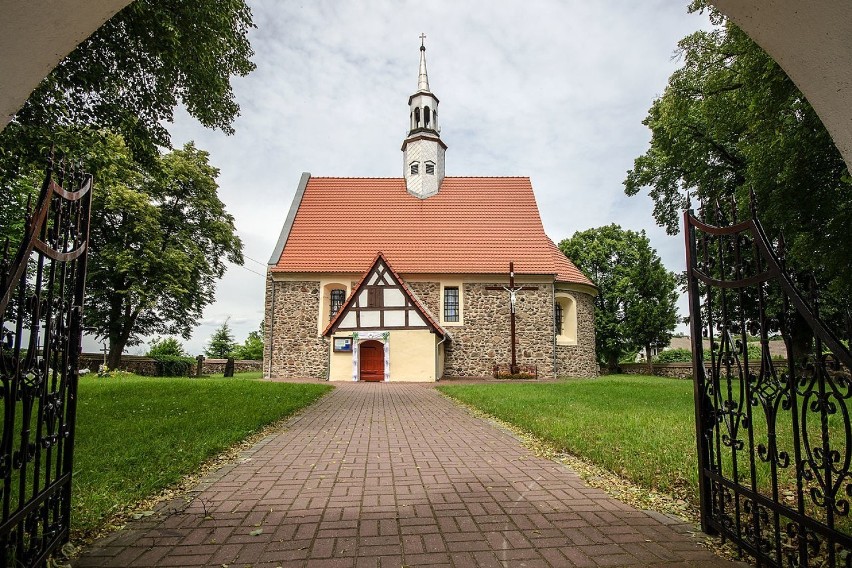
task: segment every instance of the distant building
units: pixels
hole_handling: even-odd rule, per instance
[[[511,351],[510,311],[514,305],[517,364],[536,370],[539,376],[595,376],[597,371],[593,311],[594,284],[566,258],[544,232],[530,180],[525,177],[446,177],[445,172],[445,143],[441,140],[437,98],[429,89],[424,49],[422,45],[417,92],[409,97],[409,132],[403,143],[403,178],[324,178],[303,174],[267,272],[264,371],[266,376],[346,380],[433,381],[445,376],[490,376],[494,365],[508,365]],[[507,292],[509,263],[514,262],[515,293]]]

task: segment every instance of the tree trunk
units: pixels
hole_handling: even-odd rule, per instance
[[[118,369],[120,365],[125,344],[118,341],[109,340],[109,351],[107,359],[107,367],[111,370]]]
[[[613,373],[619,373],[620,371],[618,364],[618,358],[616,355],[610,354],[607,360],[608,372],[612,374]]]
[[[793,315],[793,320],[790,327],[790,349],[794,364],[798,365],[802,363],[808,356],[812,354],[813,332],[806,320],[796,311]]]
[[[651,345],[646,343],[645,350],[647,362],[648,374],[650,375],[654,375],[653,363],[651,353]]]
[[[109,338],[109,353],[107,361],[107,366],[111,369],[120,369],[121,357],[129,339],[140,310],[136,310],[124,317],[122,322],[112,329]]]

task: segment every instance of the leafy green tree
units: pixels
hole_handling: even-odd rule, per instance
[[[653,132],[649,149],[635,161],[624,182],[627,195],[635,195],[647,189],[654,203],[654,219],[672,235],[679,231],[680,211],[688,204],[687,196],[711,204],[735,195],[743,211],[748,205],[748,191],[755,190],[758,215],[770,235],[786,235],[788,265],[799,273],[812,273],[824,288],[822,314],[847,327],[847,335],[852,336],[852,239],[847,238],[852,222],[852,181],[843,159],[813,109],[780,67],[741,30],[713,10],[709,11],[715,28],[696,32],[679,41],[678,54],[684,65],[673,73],[662,96],[654,101],[644,122]],[[691,10],[705,9],[703,0],[693,2]]]
[[[211,337],[209,342],[204,351],[207,356],[213,358],[218,358],[222,359],[231,357],[237,345],[234,341],[234,337],[226,319],[218,329],[214,333]]]
[[[596,347],[599,360],[614,369],[623,355],[641,347],[668,343],[677,322],[677,286],[674,274],[666,270],[645,234],[623,229],[615,224],[576,233],[571,237],[560,242],[559,247],[597,286],[599,292],[595,300],[595,317]]]
[[[263,360],[263,323],[262,321],[259,330],[251,331],[248,335],[243,345],[237,345],[233,351],[233,355],[236,359],[247,360]]]
[[[198,149],[191,143],[160,157],[153,173],[139,167],[120,137],[107,134],[92,152],[91,164],[100,182],[94,196],[87,289],[86,324],[109,343],[108,366],[115,368],[125,347],[139,342],[141,336],[159,333],[178,335],[188,338],[206,306],[214,300],[216,282],[226,271],[225,261],[242,263],[242,243],[236,235],[232,217],[218,198],[217,169],[209,164],[207,153]]]
[[[158,338],[153,339],[146,355],[149,357],[186,357],[187,355],[181,342],[176,338],[172,337]]]
[[[251,12],[244,0],[136,0],[118,13],[67,56],[39,85],[0,136],[0,148],[23,154],[23,163],[39,159],[41,151],[64,129],[82,126],[110,129],[122,135],[136,157],[152,163],[158,155],[157,146],[170,147],[170,139],[165,124],[172,121],[175,107],[180,104],[206,127],[232,132],[232,122],[239,112],[230,81],[232,77],[245,76],[256,67],[249,59],[253,54],[247,35],[253,25]]]

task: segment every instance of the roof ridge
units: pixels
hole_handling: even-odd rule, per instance
[[[404,177],[386,176],[318,176],[312,175],[310,179],[341,179],[364,180],[404,180]],[[518,175],[467,175],[465,176],[445,176],[444,180],[449,179],[531,179],[530,176]]]

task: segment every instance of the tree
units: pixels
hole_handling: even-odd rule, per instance
[[[244,0],[136,0],[119,12],[73,51],[42,81],[0,136],[0,147],[26,151],[24,163],[38,159],[40,147],[51,144],[57,131],[76,126],[108,128],[122,135],[136,157],[152,163],[158,157],[157,146],[170,147],[170,139],[165,124],[172,121],[174,108],[180,103],[206,127],[232,132],[231,122],[239,113],[230,82],[232,76],[245,76],[256,67],[249,59],[253,54],[247,35],[253,25],[251,12]]]
[[[224,359],[231,357],[236,346],[233,335],[226,319],[218,329],[212,335],[208,345],[205,349],[205,353],[208,357]]]
[[[654,219],[671,234],[678,233],[680,212],[687,204],[687,195],[711,204],[735,195],[744,210],[748,205],[748,191],[755,190],[758,215],[770,235],[786,235],[788,264],[795,272],[813,274],[824,287],[822,314],[837,323],[845,322],[848,336],[852,336],[852,245],[847,229],[852,225],[852,181],[843,159],[811,106],[780,67],[740,29],[711,9],[711,19],[717,27],[691,34],[679,42],[677,49],[684,65],[673,73],[664,94],[654,101],[643,123],[653,131],[649,150],[636,159],[624,182],[627,195],[634,195],[647,188],[654,203]],[[696,1],[690,9],[704,9],[704,2]]]
[[[649,347],[655,344],[667,344],[677,323],[677,287],[675,275],[666,270],[645,234],[623,229],[615,224],[576,233],[570,238],[560,242],[559,247],[598,287],[598,294],[595,299],[595,317],[596,349],[600,361],[615,369],[621,356],[638,347]]]
[[[153,172],[140,168],[119,136],[105,134],[100,146],[93,149],[91,163],[99,180],[98,190],[94,194],[87,289],[86,324],[109,343],[108,367],[116,367],[126,346],[138,343],[141,336],[157,333],[173,334],[188,338],[206,306],[214,300],[216,282],[226,271],[225,261],[242,264],[242,243],[236,235],[233,220],[218,197],[217,170],[208,163],[208,154],[190,143],[159,158]]]
[[[263,323],[262,321],[259,330],[251,331],[248,335],[243,345],[236,346],[233,352],[233,356],[237,359],[246,360],[262,360],[264,344],[263,341]]]
[[[177,339],[173,337],[158,338],[153,339],[146,355],[149,357],[187,357],[183,344]]]

